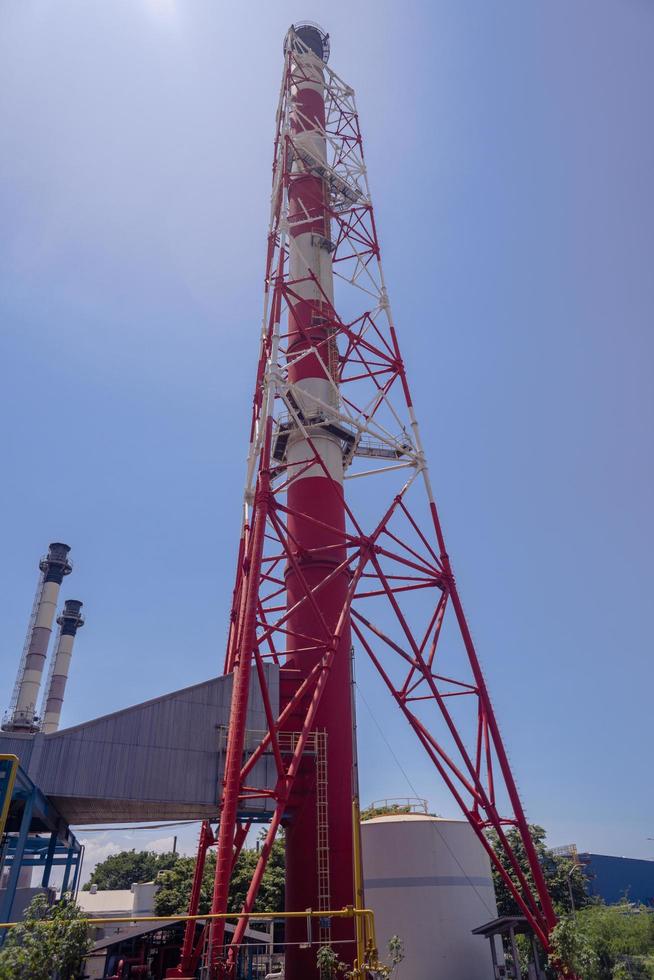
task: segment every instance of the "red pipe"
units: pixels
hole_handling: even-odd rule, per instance
[[[234,665],[232,695],[224,780],[224,789],[221,808],[213,899],[211,909],[212,914],[226,912],[229,886],[231,876],[238,808],[241,769],[245,740],[252,657],[256,634],[256,613],[270,484],[270,473],[263,469],[259,475],[254,511],[251,545],[248,555],[248,581],[243,613],[243,625],[240,631],[238,655]],[[209,952],[210,974],[215,975],[224,939],[225,920],[213,920],[210,929]],[[269,446],[272,421],[269,419],[266,439]]]

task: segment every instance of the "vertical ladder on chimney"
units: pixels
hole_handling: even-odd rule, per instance
[[[318,885],[319,911],[329,910],[330,906],[329,845],[328,800],[327,731],[316,731],[315,736],[317,831],[317,863]],[[327,919],[320,919],[320,945],[330,944],[331,938],[331,928]]]
[[[332,379],[338,384],[340,379],[339,378],[340,364],[339,353],[336,339],[337,333],[335,328],[328,329],[327,346],[327,368]]]

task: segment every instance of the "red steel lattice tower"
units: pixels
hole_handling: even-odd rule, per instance
[[[234,679],[217,837],[204,825],[190,911],[196,910],[206,846],[218,845],[212,912],[226,912],[231,872],[250,825],[243,814],[246,800],[264,799],[271,819],[243,909],[251,913],[275,836],[284,827],[287,859],[287,911],[354,905],[352,840],[353,763],[350,646],[373,665],[545,948],[556,919],[520,801],[450,565],[384,279],[354,93],[328,65],[328,37],[314,24],[292,26],[284,45],[284,69],[277,116],[261,342],[255,386],[242,526],[225,669]],[[248,921],[242,917],[227,949],[223,922],[216,919],[197,942],[190,925],[177,976],[189,976],[203,948],[213,977],[232,966]],[[315,950],[300,950],[305,926],[287,925],[286,980],[303,980],[316,975]],[[261,692],[268,727],[254,746],[246,727],[247,704],[254,683]],[[352,963],[354,930],[351,920],[333,920],[330,927],[341,958]],[[269,791],[250,785],[247,779],[264,754],[274,759],[277,779]],[[526,878],[505,834],[508,827],[519,830],[532,874]],[[279,666],[279,706],[268,689],[266,661]],[[491,829],[499,843],[495,850],[486,835]]]

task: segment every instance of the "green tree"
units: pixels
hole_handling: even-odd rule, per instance
[[[97,864],[88,882],[83,886],[83,890],[89,890],[91,885],[95,883],[100,890],[108,890],[129,889],[134,882],[153,881],[159,872],[173,867],[178,859],[176,854],[171,852],[162,854],[151,851],[138,851],[132,850],[111,855],[104,861]]]
[[[155,912],[160,915],[174,915],[183,913],[187,910],[195,867],[195,858],[179,858],[172,868],[161,872],[157,879],[159,888],[155,897]],[[255,911],[283,911],[285,870],[284,847],[283,841],[277,839],[273,846],[255,904]],[[244,848],[241,852],[231,879],[228,906],[229,911],[240,912],[259,856],[257,848]],[[207,856],[200,895],[199,912],[205,913],[210,911],[216,860],[214,851],[210,850]]]
[[[570,859],[554,854],[545,845],[546,832],[541,826],[531,824],[529,829],[555,910],[559,916],[571,911],[570,892],[572,892],[575,910],[581,908],[589,903],[583,870]],[[492,871],[499,916],[522,914],[521,910],[499,872],[493,864]],[[505,831],[507,839],[530,886],[535,890],[533,878],[522,839],[517,828],[511,828]],[[494,848],[502,860],[503,865],[520,891],[516,876],[505,858],[496,831],[490,830],[486,833]]]
[[[196,859],[191,857],[180,857],[172,868],[161,872],[157,878],[158,889],[155,895],[154,907],[156,915],[170,915],[183,914],[187,911],[195,868]],[[198,913],[205,913],[210,912],[216,861],[214,852],[210,851],[207,855],[202,882],[200,899]]]
[[[285,853],[283,840],[277,839],[273,845],[262,880],[255,906],[255,911],[283,911],[285,906]],[[230,886],[229,907],[230,911],[241,911],[259,856],[258,850],[253,848],[242,851],[235,867]]]
[[[621,980],[628,977],[638,980],[649,980],[654,977],[654,916],[647,909],[636,909],[625,903],[616,906],[590,905],[576,914],[562,917],[553,931],[551,960],[557,960],[566,964],[569,970],[586,980]]]
[[[565,972],[573,972],[586,980],[596,977],[599,965],[597,951],[587,937],[577,929],[576,917],[570,915],[560,919],[551,935],[551,952],[548,960],[554,970],[558,964],[563,964]]]
[[[26,910],[24,920],[10,931],[0,953],[0,980],[62,980],[74,980],[82,975],[82,960],[91,948],[86,922],[82,921],[83,913],[72,899],[65,898],[50,907],[45,896],[39,893],[32,901]]]
[[[374,806],[374,804],[361,810],[361,822],[381,816],[407,814],[412,812],[410,804],[396,804]]]

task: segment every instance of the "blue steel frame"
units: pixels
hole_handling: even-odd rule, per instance
[[[53,867],[65,867],[61,891],[76,893],[82,864],[83,848],[52,803],[19,766],[16,775],[9,812],[8,824],[18,828],[5,833],[0,858],[0,874],[5,869],[9,870],[7,886],[0,894],[0,922],[11,922],[11,914],[21,869],[42,867],[41,887],[48,887]],[[0,936],[0,943],[4,938],[5,929]]]

